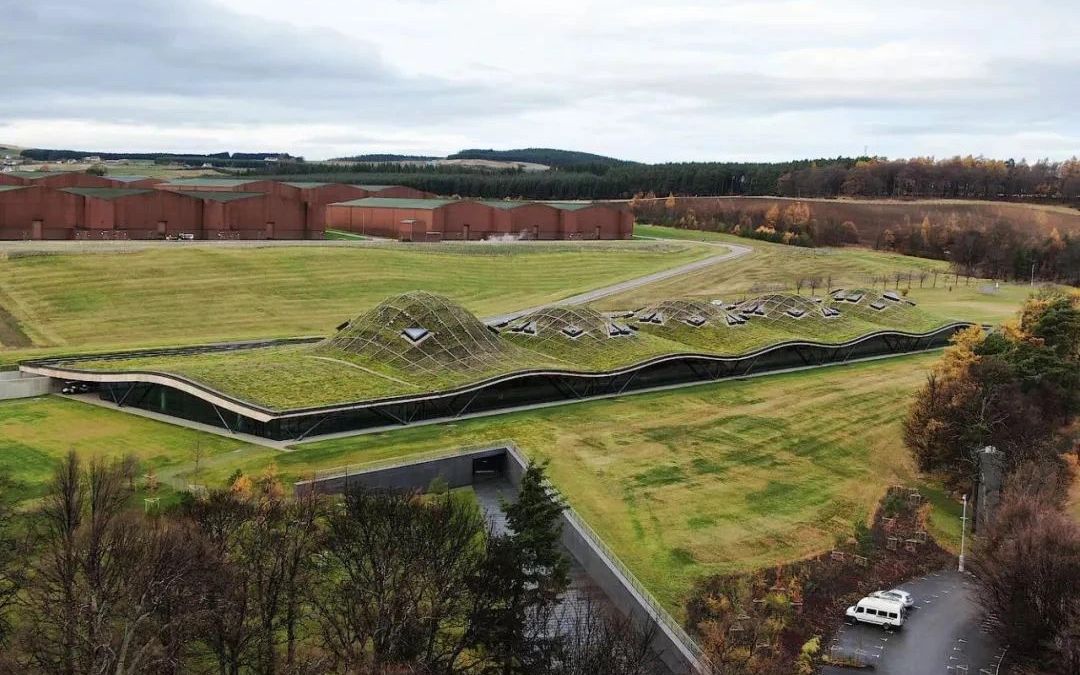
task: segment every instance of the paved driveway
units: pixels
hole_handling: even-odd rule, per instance
[[[915,604],[902,630],[893,632],[862,624],[852,626],[844,625],[838,633],[831,648],[833,655],[853,655],[874,667],[874,672],[886,675],[924,675],[947,674],[997,675],[1003,651],[981,624],[981,614],[974,597],[974,582],[969,576],[953,571],[941,571],[898,586],[914,595]],[[827,667],[821,672],[825,675],[849,675],[856,671],[834,667]]]

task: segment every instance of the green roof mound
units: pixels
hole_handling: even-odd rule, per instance
[[[494,332],[467,310],[443,296],[418,290],[390,298],[341,327],[337,333],[316,346],[314,351],[386,366],[392,369],[413,373],[429,372],[435,374],[447,369],[455,371],[482,371],[496,367],[504,355],[505,346]]]
[[[517,346],[539,353],[569,369],[583,371],[597,371],[626,366],[661,354],[679,351],[678,346],[659,338],[639,334],[633,325],[626,321],[625,317],[603,315],[586,307],[555,306],[537,311],[515,319],[500,327],[500,335]]]

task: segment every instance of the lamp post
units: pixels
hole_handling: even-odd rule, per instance
[[[964,556],[965,545],[966,523],[967,497],[966,493],[963,497],[963,508],[961,538],[961,546],[959,558],[958,571],[962,573],[964,572],[965,554]]]

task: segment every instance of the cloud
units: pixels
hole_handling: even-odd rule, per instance
[[[1065,157],[1080,152],[1080,59],[1072,45],[1080,6],[1070,0],[1032,0],[1021,8],[1003,0],[980,1],[977,12],[961,3],[915,0],[896,6],[852,0],[769,0],[654,3],[641,0],[548,0],[543,3],[492,3],[488,0],[402,0],[373,4],[342,0],[122,0],[94,3],[71,0],[6,1],[0,58],[7,65],[0,103],[0,142],[106,150],[139,149],[163,142],[172,150],[282,149],[315,158],[380,150],[440,154],[466,147],[557,146],[650,161],[693,159],[783,159],[869,151],[892,156],[965,153]]]

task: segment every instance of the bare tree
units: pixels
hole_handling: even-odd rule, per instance
[[[979,588],[979,598],[995,633],[1003,642],[1009,644],[1014,658],[1042,673],[1078,673],[1080,662],[1080,604],[1073,598],[1076,580],[1080,578],[1080,527],[1043,494],[1013,480],[991,526],[978,543],[973,553],[973,568]]]
[[[564,617],[559,621],[563,626],[572,626],[563,638],[562,654],[552,671],[553,675],[592,675],[596,673],[611,675],[650,675],[661,670],[663,666],[651,644],[657,632],[656,627],[619,614],[591,597],[585,599],[583,608],[578,609],[573,617]],[[567,608],[563,612],[568,613],[575,610]]]
[[[42,553],[33,571],[26,593],[26,627],[20,640],[34,667],[49,673],[109,673],[113,675],[147,672],[179,672],[187,640],[181,635],[192,622],[192,580],[199,556],[187,545],[190,537],[172,526],[144,521],[125,509],[129,497],[123,464],[92,460],[85,470],[72,452],[60,466],[40,514]]]

